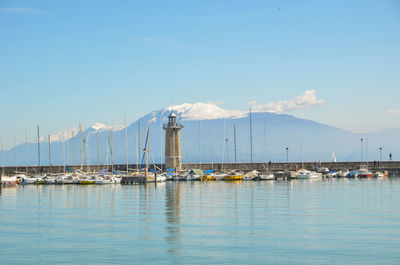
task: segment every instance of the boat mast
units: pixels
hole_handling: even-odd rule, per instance
[[[51,138],[49,134],[48,136],[48,155],[49,167],[51,167]]]
[[[107,173],[109,169],[109,152],[110,148],[109,137],[109,130],[107,122],[106,123],[106,163]]]
[[[63,153],[64,167],[64,175],[65,173],[65,140],[63,143]]]
[[[140,140],[140,119],[138,122],[138,127],[137,142],[137,148],[138,152],[137,155],[137,170],[139,170],[139,161],[141,154],[141,149],[140,145],[141,147]]]
[[[111,162],[112,176],[114,173],[114,165],[113,150],[113,130],[112,127],[110,132],[111,134]]]
[[[201,170],[202,161],[201,150],[201,124],[200,120],[198,124],[199,126],[198,125],[199,133],[199,165],[201,166],[199,166]]]
[[[268,162],[267,150],[267,146],[266,131],[266,122],[264,119],[264,142],[265,156],[265,160],[267,164]]]
[[[99,151],[99,129],[97,129],[97,165],[98,171],[100,170],[100,166]]]
[[[146,166],[147,170],[149,167],[150,151],[150,127],[148,124],[148,136],[147,147],[146,151],[147,149],[146,162]]]
[[[302,165],[302,169],[304,169],[304,164],[303,159],[304,161],[303,154],[303,147],[302,142],[300,147],[301,149],[301,153]]]
[[[163,156],[162,153],[163,155],[162,149],[163,141],[162,132],[162,128],[161,117],[160,120],[160,169],[162,173],[163,169],[163,163],[162,165],[163,160]]]
[[[28,174],[28,161],[27,152],[28,154],[27,149],[27,128],[25,128],[25,165],[26,163],[25,168],[26,166],[25,170],[26,168],[25,172],[27,176]]]
[[[39,126],[37,126],[37,135],[38,151],[38,165],[40,171],[40,141]]]
[[[368,134],[366,137],[366,163],[368,169]]]
[[[250,161],[252,164],[253,160],[253,146],[252,131],[252,115],[251,108],[250,106],[250,111],[249,115],[250,121]]]
[[[267,144],[266,129],[266,122],[264,119],[264,141],[265,155],[266,162],[267,164],[267,168],[268,166],[268,159],[267,148]]]
[[[67,141],[66,152],[66,163],[68,166],[69,162],[69,146],[70,144],[69,145],[70,140],[69,142],[70,137],[69,139],[70,135],[70,130],[68,129]]]
[[[225,150],[224,149],[225,145],[226,131],[226,121],[224,121],[224,132],[223,137],[222,152],[222,160],[221,167],[221,171],[223,171],[224,161],[224,154]]]
[[[136,168],[138,171],[139,167],[138,169],[139,160],[139,156],[138,151],[139,153],[138,148],[138,134],[136,134]]]
[[[18,171],[17,164],[17,150],[16,146],[17,148],[16,133],[14,133],[14,145],[15,161],[15,171]]]
[[[128,129],[126,121],[126,116],[124,117],[125,129],[125,137],[126,153],[126,168],[127,174],[129,173],[128,166],[128,162],[129,164],[128,159],[129,161],[128,156]]]
[[[213,169],[213,153],[212,138],[212,129],[211,127],[209,131],[210,137],[210,146],[211,162],[211,169]]]
[[[74,169],[74,171],[76,167],[76,163],[75,150],[75,145],[74,141],[75,143],[75,137],[73,129],[72,131],[72,136],[73,152],[73,157]]]
[[[234,151],[235,163],[237,163],[237,150],[236,135],[236,127],[234,124]]]
[[[84,169],[83,168],[83,161],[82,146],[82,129],[81,124],[79,124],[80,136],[80,170]]]
[[[90,169],[91,163],[91,134],[89,131],[88,138],[87,148],[88,156],[87,162],[88,164],[88,169],[90,172],[91,167]]]
[[[4,166],[4,147],[3,140],[3,136],[1,136],[1,144],[2,160],[2,177],[4,174],[4,169],[5,171]],[[1,181],[1,176],[0,179]]]
[[[62,144],[63,160],[63,171],[65,175],[66,172],[66,165],[65,150],[65,142],[64,140]]]
[[[89,133],[87,134],[86,135],[85,153],[86,166],[86,170],[87,172],[91,171],[89,169],[90,167],[89,165],[90,161],[89,163],[90,157],[90,146],[89,148],[90,144],[90,133]]]

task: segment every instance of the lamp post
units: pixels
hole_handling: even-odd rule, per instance
[[[226,144],[227,154],[227,162],[230,163],[229,158],[229,145],[228,138],[225,139]]]
[[[379,147],[380,157],[379,162],[381,162],[382,158],[382,147]]]
[[[286,149],[287,159],[287,164],[288,162],[288,156],[289,148],[287,146],[286,148],[285,151]]]
[[[363,160],[363,140],[365,139],[361,138],[361,163]]]

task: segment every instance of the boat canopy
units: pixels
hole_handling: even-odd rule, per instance
[[[210,174],[208,173],[212,173],[215,171],[212,169],[208,170],[205,170],[204,173]]]
[[[200,169],[191,169],[189,173],[187,174],[190,174],[202,176],[204,175],[203,171]]]

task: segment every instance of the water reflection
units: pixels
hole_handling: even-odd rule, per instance
[[[166,229],[167,233],[166,240],[170,243],[170,247],[167,251],[171,253],[178,252],[180,250],[179,246],[181,238],[181,232],[182,234],[180,223],[181,225],[181,210],[182,196],[181,183],[177,182],[171,182],[167,183],[166,190],[166,203],[165,212],[166,218],[168,225],[166,225]]]

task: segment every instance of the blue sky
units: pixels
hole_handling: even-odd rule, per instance
[[[325,104],[288,112],[295,116],[314,120],[356,132],[365,132],[400,126],[400,3],[396,1],[52,1],[0,1],[0,88],[1,92],[0,133],[5,139],[6,148],[13,145],[15,132],[19,143],[23,141],[24,128],[28,128],[29,139],[35,139],[35,126],[39,124],[44,135],[54,134],[66,128],[77,127],[80,121],[85,128],[97,122],[121,124],[126,116],[129,123],[153,110],[165,107],[173,103],[220,102],[223,108],[242,110],[249,108],[249,102],[257,101],[260,105],[281,101],[289,101],[309,90],[315,90],[315,96]]]

